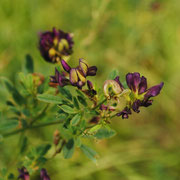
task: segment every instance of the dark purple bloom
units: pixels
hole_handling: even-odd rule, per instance
[[[18,170],[20,174],[18,177],[18,179],[27,180],[31,179],[30,178],[29,174],[26,168],[24,167],[20,168],[22,169],[18,169]]]
[[[161,83],[152,87],[147,90],[145,96],[144,95],[145,100],[149,99],[150,97],[154,97],[158,95],[160,92],[164,84],[162,81]]]
[[[140,112],[139,108],[142,104],[143,103],[139,100],[135,100],[137,101],[133,102],[132,107],[133,111],[139,113]]]
[[[140,112],[139,109],[140,106],[148,107],[148,106],[152,105],[153,100],[150,100],[151,97],[153,97],[157,96],[160,92],[164,84],[162,81],[160,84],[159,84],[148,89],[147,88],[147,81],[145,77],[144,76],[140,77],[140,74],[136,72],[134,73],[129,73],[126,75],[126,79],[128,87],[135,93],[135,100],[133,100],[132,104],[132,108],[136,113]]]
[[[93,66],[89,67],[87,72],[87,76],[95,76],[97,71],[97,67],[96,66]]]
[[[96,116],[92,118],[89,122],[89,123],[96,124],[99,122],[100,118],[99,116]]]
[[[100,110],[107,110],[108,108],[108,106],[103,104],[100,106]]]
[[[41,54],[45,60],[52,63],[56,63],[61,60],[63,56],[70,56],[68,55],[72,54],[72,48],[74,43],[72,39],[72,35],[70,33],[66,33],[61,30],[56,30],[54,27],[52,31],[48,31],[41,33],[40,32],[40,36],[39,47]]]
[[[41,169],[40,176],[41,176],[41,180],[50,180],[50,178],[47,173],[46,169],[42,168],[44,169]]]
[[[126,107],[120,112],[116,114],[118,115],[116,116],[122,116],[122,119],[127,119],[131,113],[131,112],[130,108]]]
[[[50,83],[48,84],[52,87],[57,87],[59,85],[62,87],[70,83],[68,79],[66,78],[65,73],[60,74],[58,70],[56,68],[55,71],[55,76],[51,76],[50,79]]]
[[[71,67],[67,64],[65,60],[61,60],[61,63],[65,71],[69,73],[71,69]]]

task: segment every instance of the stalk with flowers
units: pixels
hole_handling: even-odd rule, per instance
[[[148,89],[147,83],[147,79],[138,72],[128,73],[125,78],[127,85],[123,85],[117,72],[113,70],[109,79],[105,80],[104,84],[96,86],[94,81],[87,80],[89,76],[96,76],[98,69],[96,66],[89,65],[86,60],[80,57],[77,67],[71,67],[70,62],[67,60],[73,52],[73,35],[53,28],[53,30],[41,33],[39,43],[39,49],[44,60],[50,63],[57,63],[59,67],[55,68],[55,73],[48,78],[34,71],[33,60],[29,54],[26,59],[25,73],[19,73],[18,81],[15,85],[5,78],[1,78],[1,81],[11,94],[11,98],[7,100],[7,105],[8,113],[1,113],[4,120],[3,124],[0,125],[1,129],[0,133],[3,144],[9,136],[15,135],[19,135],[21,140],[20,153],[24,153],[24,157],[20,159],[17,165],[19,168],[19,174],[18,179],[29,180],[31,176],[35,171],[39,171],[39,177],[43,180],[50,180],[48,173],[44,168],[45,164],[50,158],[54,158],[60,153],[67,159],[72,157],[76,148],[78,148],[90,159],[96,163],[98,155],[95,151],[83,143],[82,139],[101,139],[110,138],[117,133],[111,127],[111,119],[117,117],[125,119],[134,113],[139,113],[141,107],[147,107],[153,104],[153,98],[159,94],[163,86],[163,82]],[[28,147],[28,131],[37,131],[40,127],[54,126],[53,142],[49,144],[42,144],[36,147]],[[15,179],[16,175],[7,172],[2,175],[10,179]],[[53,153],[49,155],[48,151],[53,148]]]

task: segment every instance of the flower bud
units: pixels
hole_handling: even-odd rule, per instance
[[[122,91],[122,90],[119,84],[114,80],[106,80],[104,83],[103,90],[104,88],[104,93],[107,98],[109,98],[113,95],[117,95],[121,93]]]
[[[40,174],[41,180],[50,180],[50,178],[47,173],[46,169],[42,168]]]
[[[28,172],[26,168],[24,167],[20,168],[22,169],[18,169],[20,174],[18,177],[18,179],[25,180],[30,180],[30,177]]]
[[[56,146],[59,144],[60,138],[60,132],[57,130],[55,130],[53,137],[53,141]]]

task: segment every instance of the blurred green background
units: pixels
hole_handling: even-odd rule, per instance
[[[107,180],[111,179],[126,180],[180,180],[180,124],[179,117],[180,95],[179,91],[180,85],[180,0],[174,0],[107,0],[18,0],[0,0],[0,75],[9,77],[14,82],[17,72],[21,71],[24,60],[27,53],[31,54],[35,61],[35,71],[48,76],[54,73],[54,65],[51,65],[43,60],[38,50],[38,33],[47,30],[51,30],[53,26],[64,31],[74,33],[74,53],[69,62],[72,64],[78,64],[78,58],[84,57],[92,65],[97,65],[98,71],[96,82],[101,85],[112,70],[116,68],[120,71],[121,80],[124,81],[126,73],[131,72],[139,72],[147,78],[149,86],[157,84],[164,80],[165,83],[164,88],[159,96],[155,98],[154,104],[148,108],[141,108],[141,113],[137,114],[134,113],[128,120],[124,120],[116,118],[112,120],[112,127],[119,133],[112,139],[94,142],[89,142],[91,147],[95,146],[96,151],[100,154],[97,166],[90,161],[81,153],[77,150],[71,160],[64,160],[61,155],[49,161],[46,167],[53,180],[82,180]],[[12,149],[17,147],[16,136],[6,140],[13,143],[5,146],[0,156],[0,167],[6,166],[10,169],[16,171],[17,167],[12,163]],[[42,128],[44,140],[51,141],[52,137],[52,133],[55,127],[49,128]],[[0,104],[4,104],[6,92],[0,88],[0,96],[1,100]],[[36,137],[36,142],[31,142],[35,144],[43,140]]]

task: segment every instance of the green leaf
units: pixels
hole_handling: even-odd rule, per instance
[[[61,97],[48,94],[39,94],[37,97],[38,100],[41,101],[49,103],[59,104],[63,104],[63,99]]]
[[[85,99],[81,96],[77,96],[78,100],[82,105],[87,106],[87,103]]]
[[[91,160],[95,163],[97,162],[96,156],[97,158],[97,152],[94,151],[94,150],[87,146],[83,144],[80,146],[80,148],[85,155]]]
[[[74,144],[74,139],[70,139],[65,145],[63,148],[63,155],[65,159],[67,159],[71,158],[74,152],[75,146],[74,147],[75,142]]]
[[[73,103],[77,110],[78,109],[79,111],[80,107],[79,109],[79,104],[77,98],[75,97],[73,97]]]
[[[101,130],[100,128],[94,136],[95,137],[98,139],[110,138],[114,136],[116,133],[114,130],[105,128],[102,128]]]
[[[48,151],[51,147],[51,145],[49,144],[45,144],[47,145],[41,145],[36,148],[37,155],[42,156],[44,156]]]
[[[79,147],[81,146],[81,138],[79,137],[78,136],[75,140],[76,146]]]
[[[79,122],[82,116],[81,114],[77,114],[72,118],[71,123],[72,126],[76,126]]]
[[[108,79],[112,79],[111,80],[115,79],[116,75],[117,77],[119,73],[117,69],[115,69],[111,72],[110,73],[108,77]]]
[[[63,105],[59,107],[65,112],[69,114],[74,114],[78,112],[76,111],[72,108],[71,107],[66,105]]]
[[[6,122],[1,123],[0,126],[0,131],[6,131],[7,130],[16,128],[18,125],[18,121],[14,120],[6,120]]]
[[[33,58],[28,54],[26,55],[25,64],[25,72],[28,73],[33,73],[34,71],[34,67]]]
[[[6,78],[5,77],[1,77],[1,81],[2,81],[9,92],[11,94],[12,94],[13,99],[20,105],[24,103],[26,103],[25,100],[17,90],[13,84],[10,82],[12,81],[10,81]]]
[[[58,87],[58,88],[61,94],[65,97],[70,100],[72,100],[72,96],[70,92],[67,88],[59,86]]]
[[[102,126],[103,125],[97,125],[93,127],[89,130],[89,133],[95,132],[99,130]]]

